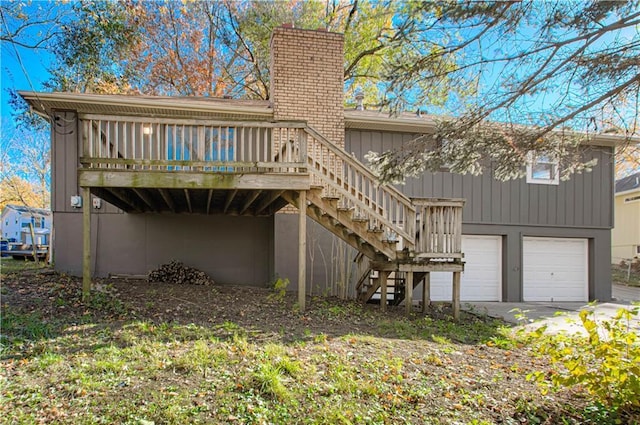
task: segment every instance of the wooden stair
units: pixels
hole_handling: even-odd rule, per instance
[[[398,305],[405,299],[406,287],[404,274],[409,273],[415,289],[435,263],[439,271],[451,271],[458,274],[462,269],[462,255],[460,249],[463,200],[418,199],[414,202],[392,186],[380,185],[375,175],[354,157],[330,142],[308,126],[304,130],[304,138],[301,142],[307,155],[307,169],[312,183],[304,195],[306,215],[317,222],[358,251],[370,264],[361,271],[355,290],[358,299],[367,302],[376,294],[392,289],[391,304]],[[281,195],[285,200],[295,206],[300,206],[301,192],[296,190],[288,190]],[[384,274],[384,285],[379,277],[371,277],[374,270]],[[386,278],[393,273],[388,285]]]

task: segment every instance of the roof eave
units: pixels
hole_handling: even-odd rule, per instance
[[[637,188],[628,189],[624,191],[616,192],[615,191],[615,196],[619,196],[626,195],[637,192],[640,192],[640,187],[635,187]]]
[[[67,93],[45,93],[25,91],[17,92],[29,103],[36,113],[49,115],[51,111],[44,106],[43,102],[69,102],[81,105],[103,105],[107,102],[111,105],[117,107],[167,109],[215,114],[219,113],[269,117],[273,116],[272,108],[251,106],[247,105],[217,104],[209,101],[193,99],[185,100],[177,98],[169,100],[165,98],[151,98],[134,96],[106,95]]]
[[[347,110],[345,113],[345,129],[362,129],[375,130],[400,131],[414,133],[433,133],[435,130],[435,122],[427,118],[409,118],[386,116],[363,116],[360,111]]]

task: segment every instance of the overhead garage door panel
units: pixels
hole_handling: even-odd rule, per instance
[[[461,301],[501,301],[501,236],[487,236],[463,235],[462,242],[462,249],[465,256],[465,270],[461,278]],[[452,273],[437,272],[431,274],[431,300],[436,301],[452,301]]]
[[[587,239],[555,238],[542,238],[524,237],[523,242],[523,301],[588,301],[588,272]]]

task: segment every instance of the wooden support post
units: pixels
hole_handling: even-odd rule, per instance
[[[461,272],[453,272],[453,315],[455,320],[458,320],[460,315],[460,288]]]
[[[387,308],[387,278],[389,274],[389,272],[385,271],[380,271],[379,273],[380,285],[381,294],[380,301],[380,308],[382,312],[385,312]]]
[[[91,206],[91,197],[90,190],[87,186],[82,188],[83,239],[83,271],[82,294],[82,300],[86,302],[89,299],[91,287]]]
[[[431,302],[430,297],[430,272],[426,272],[423,282],[422,303],[422,310],[423,314],[426,310],[426,306],[430,306]]]
[[[410,315],[412,311],[413,301],[413,295],[414,275],[414,271],[407,272],[407,277],[405,285],[405,306],[407,315]]]
[[[299,254],[298,252],[299,260],[298,287],[298,302],[300,311],[304,313],[306,298],[306,207],[307,209],[306,200],[306,191],[300,191],[299,200]]]
[[[31,239],[32,253],[33,253],[34,261],[36,265],[39,263],[37,249],[37,242],[33,223],[30,220],[29,225],[29,227]],[[31,218],[33,221],[33,214]]]

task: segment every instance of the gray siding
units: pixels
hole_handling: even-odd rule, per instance
[[[493,179],[490,170],[479,176],[453,174],[448,172],[424,173],[421,177],[408,179],[405,185],[398,186],[400,190],[410,197],[458,197],[467,199],[463,214],[464,223],[487,224],[530,225],[574,227],[612,228],[611,204],[613,183],[613,161],[611,148],[601,147],[586,147],[583,155],[587,159],[597,158],[598,164],[592,172],[575,175],[568,181],[561,181],[559,185],[546,185],[528,184],[524,178],[507,182],[501,182]],[[348,130],[346,134],[346,150],[353,153],[364,162],[364,155],[370,151],[383,151],[399,147],[414,137],[412,134],[375,131]]]
[[[167,214],[92,214],[92,269],[95,276],[105,277],[109,274],[144,274],[160,265],[175,259],[206,272],[218,282],[225,283],[259,285],[267,284],[273,278],[273,217],[243,217]],[[82,222],[80,213],[59,213],[54,213],[55,238],[53,254],[57,270],[80,276],[82,268]],[[298,252],[295,245],[290,247],[293,255]]]
[[[610,230],[612,226],[613,172],[613,150],[607,147],[584,147],[584,159],[596,158],[599,162],[592,172],[572,176],[570,180],[560,182],[558,186],[528,184],[524,178],[515,181],[501,182],[493,179],[490,169],[481,176],[461,175],[447,172],[425,173],[417,178],[411,178],[398,188],[409,197],[453,197],[466,199],[463,215],[463,234],[502,235],[503,301],[517,302],[522,300],[522,241],[525,236],[564,238],[583,238],[588,240],[589,252],[589,299],[604,301],[611,300],[610,251]],[[370,151],[383,151],[399,147],[414,138],[414,134],[374,131],[346,130],[346,149],[364,162],[364,155]]]
[[[52,173],[51,186],[52,190],[51,199],[53,212],[76,212],[80,211],[70,206],[71,195],[80,195],[81,191],[78,182],[79,151],[81,142],[79,121],[75,112],[67,111],[57,111],[53,114],[55,118],[52,127]],[[101,210],[93,210],[93,214],[107,214],[121,212],[118,208],[103,201]]]
[[[339,296],[344,285],[354,281],[356,269],[354,259],[357,254],[355,250],[308,217],[307,222],[307,244],[306,273],[307,294]],[[274,224],[274,246],[275,254],[274,267],[276,277],[289,279],[291,283],[290,289],[295,289],[298,276],[298,214],[285,214],[281,213],[275,215]],[[352,292],[349,296],[355,296]]]

